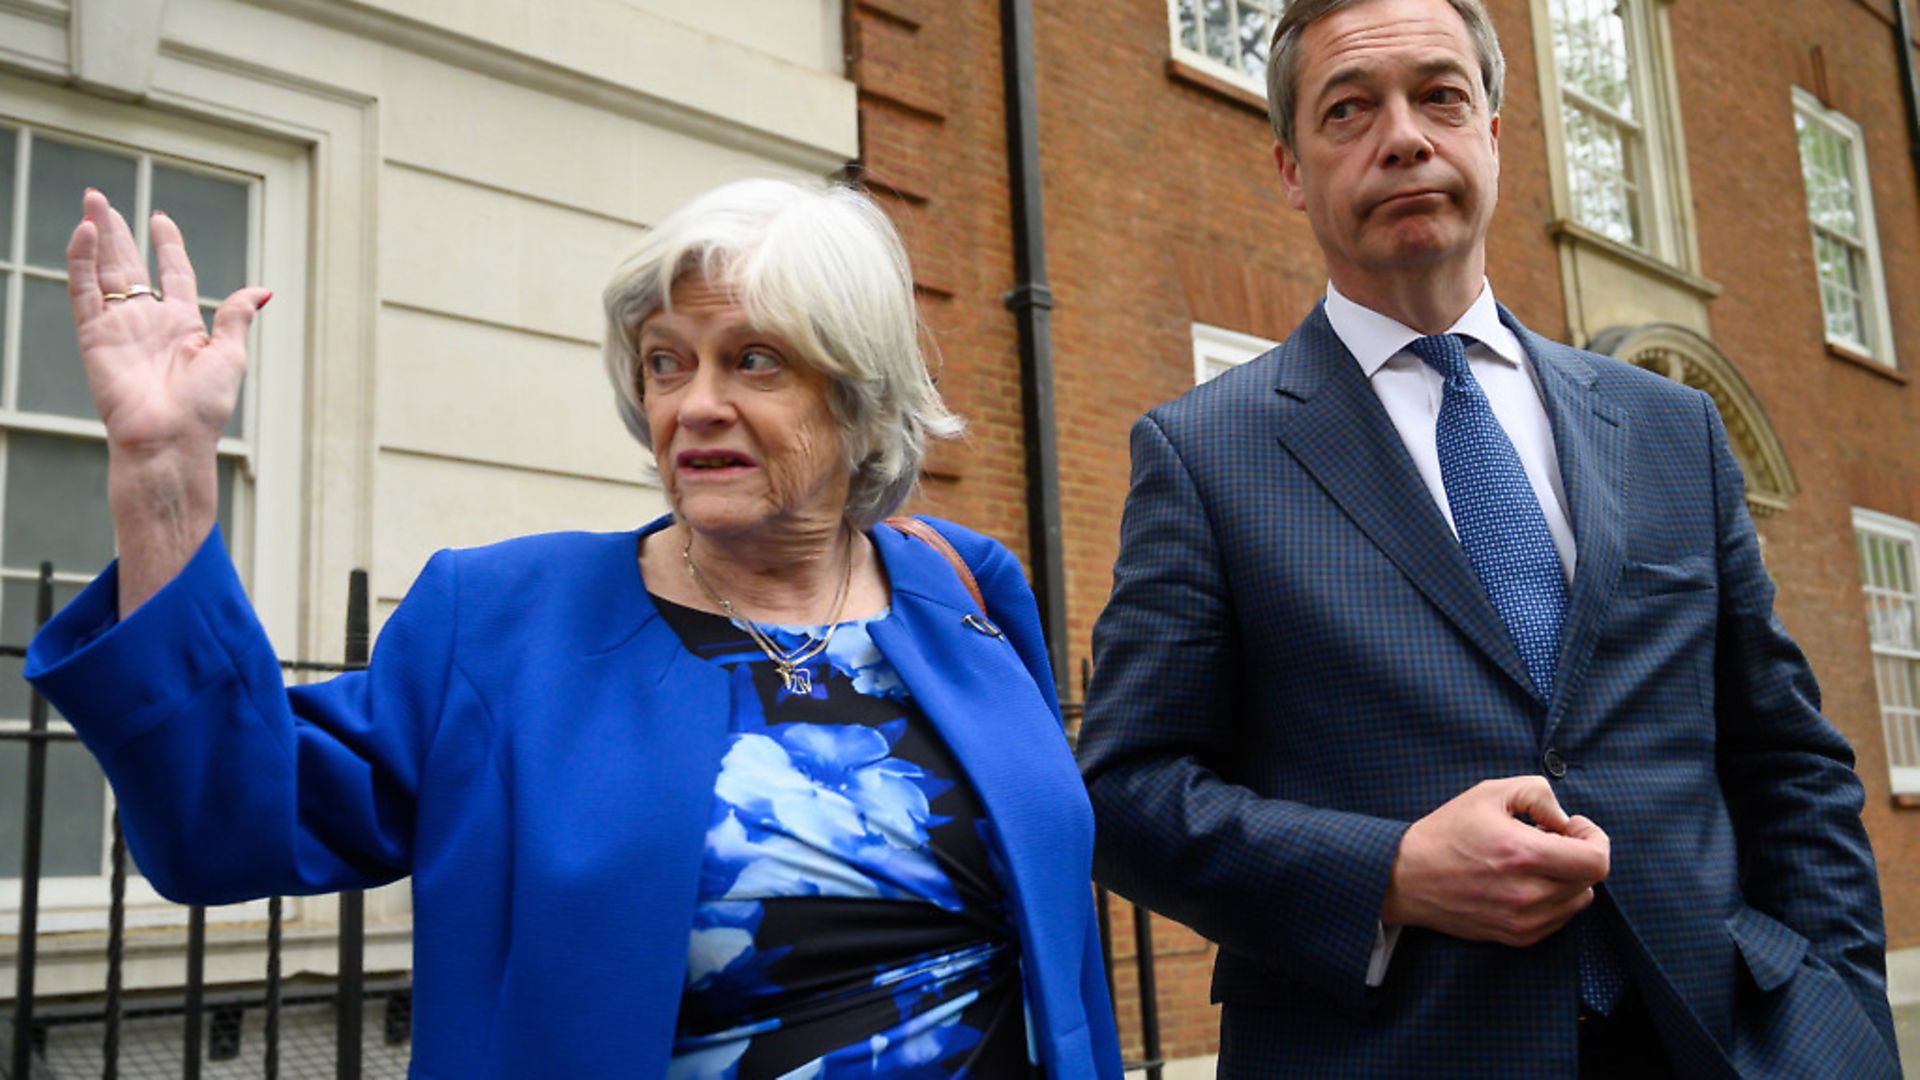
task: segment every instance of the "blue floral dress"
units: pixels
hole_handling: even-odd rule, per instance
[[[1030,1043],[1014,924],[998,870],[1000,856],[990,821],[961,769],[868,634],[868,625],[886,615],[841,623],[825,653],[808,661],[811,689],[789,693],[773,665],[739,626],[722,617],[655,598],[655,603],[687,648],[731,674],[730,735],[716,783],[669,1080],[757,1080],[761,1078],[906,1078],[1040,1078]],[[788,650],[825,628],[761,626]]]

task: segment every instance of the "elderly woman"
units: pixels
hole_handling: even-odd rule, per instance
[[[661,223],[607,290],[608,367],[624,421],[651,451],[674,513],[630,533],[544,535],[434,556],[385,627],[368,671],[287,689],[215,529],[215,449],[245,373],[244,335],[266,292],[236,292],[204,334],[180,231],[162,214],[152,220],[160,288],[151,288],[126,222],[94,191],[69,248],[73,308],[89,384],[108,433],[119,558],[33,642],[28,674],[72,721],[111,779],[138,864],[165,895],[196,904],[374,886],[412,874],[415,900],[415,1062],[418,1077],[1117,1077],[1121,1074],[1088,887],[1092,820],[1064,739],[1032,599],[1014,556],[996,542],[951,524],[882,524],[913,488],[926,439],[958,432],[923,366],[906,258],[882,213],[858,193],[752,180],[714,190]]]

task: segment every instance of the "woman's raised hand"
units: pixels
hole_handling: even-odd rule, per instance
[[[216,310],[212,335],[205,333],[194,274],[178,227],[164,213],[154,213],[150,227],[160,282],[152,287],[127,222],[100,192],[89,190],[83,199],[86,216],[73,233],[67,252],[70,296],[80,351],[94,403],[105,425],[113,452],[144,458],[187,451],[203,457],[211,469],[213,450],[235,407],[246,366],[245,337],[254,314],[272,294],[254,287],[235,292]]]
[[[178,226],[157,211],[149,224],[160,282],[152,286],[127,223],[102,194],[90,189],[84,197],[85,218],[74,231],[67,250],[70,295],[79,348],[94,404],[106,426],[109,451],[109,493],[120,559],[120,614],[124,618],[177,573],[211,530],[217,514],[217,443],[236,406],[246,367],[245,338],[254,315],[272,295],[262,288],[244,288],[232,294],[216,310],[210,335],[201,320],[194,275]]]

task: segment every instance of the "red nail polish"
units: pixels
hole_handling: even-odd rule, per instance
[[[83,223],[91,223],[93,220],[90,215],[84,215],[83,218]]]
[[[274,294],[269,291],[258,303],[256,307],[256,311],[264,309],[268,302],[272,299]]]

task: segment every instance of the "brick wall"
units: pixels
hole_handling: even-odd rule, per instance
[[[930,456],[927,481],[912,510],[959,520],[1002,539],[1019,552],[1026,549],[1026,496],[1017,336],[1000,298],[1014,281],[999,57],[1000,35],[997,8],[991,4],[952,4],[942,0],[863,0],[849,5],[846,37],[850,76],[858,83],[861,145],[860,177],[888,208],[908,247],[942,392],[971,425],[966,441],[937,448]]]
[[[1920,388],[1833,355],[1826,348],[1793,121],[1792,87],[1810,90],[1863,127],[1897,354],[1911,372],[1920,362],[1920,195],[1908,143],[1890,0],[1803,0],[1790,4],[1744,4],[1714,0],[1669,6],[1704,274],[1726,288],[1710,308],[1713,338],[1749,381],[1784,444],[1802,490],[1789,509],[1763,523],[1768,563],[1780,589],[1776,608],[1820,675],[1826,713],[1852,740],[1868,795],[1864,816],[1879,858],[1892,947],[1920,947],[1920,812],[1896,808],[1890,793],[1850,515],[1856,505],[1920,521]]]
[[[1714,340],[1747,378],[1782,439],[1802,489],[1789,510],[1763,523],[1782,617],[1806,649],[1825,687],[1828,712],[1858,747],[1894,947],[1920,946],[1920,811],[1897,809],[1890,798],[1849,517],[1855,504],[1920,520],[1920,388],[1830,355],[1824,343],[1792,123],[1790,87],[1811,88],[1864,126],[1899,355],[1920,369],[1920,186],[1907,147],[1889,0],[1695,1],[1668,5],[1704,275],[1726,290],[1709,308]],[[1284,205],[1274,173],[1270,133],[1258,100],[1169,64],[1167,0],[1034,0],[1048,255],[1056,304],[1053,316],[1072,664],[1077,669],[1108,591],[1128,473],[1127,430],[1139,413],[1192,385],[1189,325],[1201,321],[1271,338],[1284,337],[1324,289],[1320,259],[1304,220]],[[1017,339],[1000,296],[1013,285],[998,4],[903,0],[850,0],[850,71],[861,87],[863,169],[906,233],[922,283],[923,310],[944,355],[941,387],[973,423],[972,444],[937,456],[919,508],[964,520],[1026,550]],[[1502,199],[1490,242],[1490,272],[1503,301],[1539,331],[1564,336],[1567,320],[1551,207],[1529,0],[1489,0],[1510,64],[1502,128]],[[1155,919],[1164,1053],[1176,1058],[1211,1051],[1218,1019],[1206,999],[1212,947],[1182,927]],[[1138,1055],[1131,924],[1115,900],[1116,973],[1129,1056]]]

